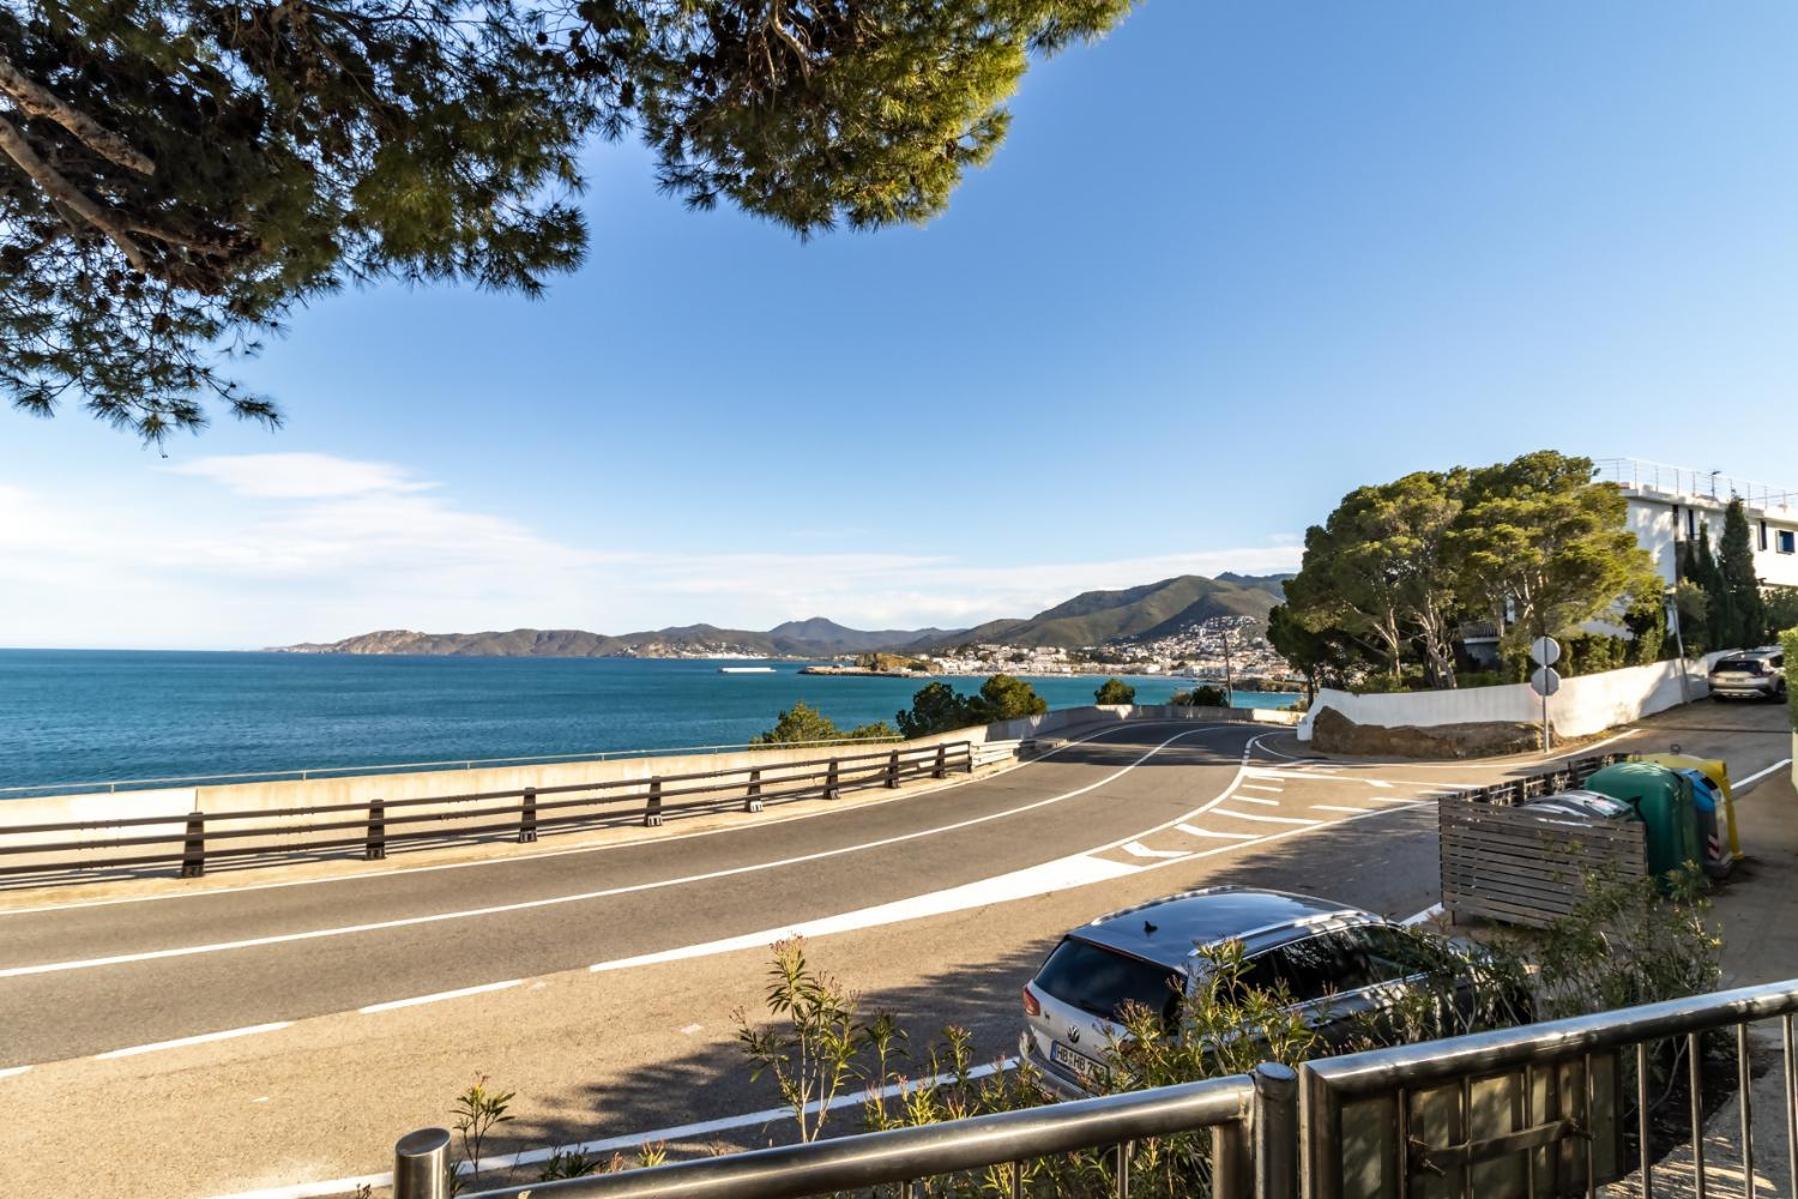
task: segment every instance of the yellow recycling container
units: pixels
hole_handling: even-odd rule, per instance
[[[1692,755],[1669,753],[1663,754],[1631,755],[1631,759],[1652,763],[1675,769],[1695,769],[1702,773],[1716,785],[1722,799],[1729,852],[1732,860],[1740,862],[1743,857],[1739,842],[1732,789],[1729,779],[1726,762],[1718,759],[1703,759]]]

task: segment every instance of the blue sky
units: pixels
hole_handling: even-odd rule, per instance
[[[1350,487],[1420,468],[1491,461],[1543,445],[1798,483],[1793,394],[1798,258],[1797,7],[1777,4],[1145,2],[1116,35],[1035,67],[1023,84],[1009,141],[931,226],[800,241],[731,211],[693,215],[655,192],[647,156],[628,144],[593,153],[590,261],[538,303],[462,290],[373,289],[321,302],[242,373],[285,403],[290,424],[278,435],[227,421],[158,455],[72,411],[50,424],[0,412],[0,644],[240,647],[398,626],[438,629],[562,624],[612,631],[703,619],[752,627],[820,613],[862,625],[950,624],[1024,613],[1087,586],[1125,586],[1179,570],[1267,569],[1296,564],[1296,540]]]

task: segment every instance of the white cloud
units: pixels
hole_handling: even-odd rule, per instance
[[[624,552],[555,541],[512,519],[460,507],[445,490],[395,465],[311,453],[202,458],[172,469],[195,483],[150,503],[135,495],[78,494],[75,499],[0,485],[0,645],[100,645],[238,647],[335,638],[386,626],[461,631],[529,625],[619,632],[695,620],[760,629],[786,619],[823,615],[860,627],[960,626],[1002,616],[1026,616],[1082,590],[1127,587],[1182,573],[1261,572],[1294,568],[1299,550],[1285,538],[1265,546],[1123,559],[996,566],[958,556],[865,552]]]
[[[172,473],[212,479],[237,495],[260,498],[301,499],[404,493],[430,489],[437,484],[412,480],[403,468],[385,463],[361,461],[314,453],[272,453],[201,458],[166,468]]]

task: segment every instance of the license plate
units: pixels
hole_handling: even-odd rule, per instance
[[[1055,1041],[1051,1043],[1051,1060],[1071,1071],[1077,1078],[1099,1082],[1109,1082],[1109,1069],[1101,1062]]]

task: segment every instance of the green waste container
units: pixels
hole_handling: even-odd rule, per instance
[[[1635,809],[1645,825],[1647,859],[1650,872],[1665,885],[1665,875],[1688,864],[1703,861],[1691,781],[1675,770],[1649,762],[1623,762],[1604,768],[1587,779],[1586,788],[1625,802]]]

